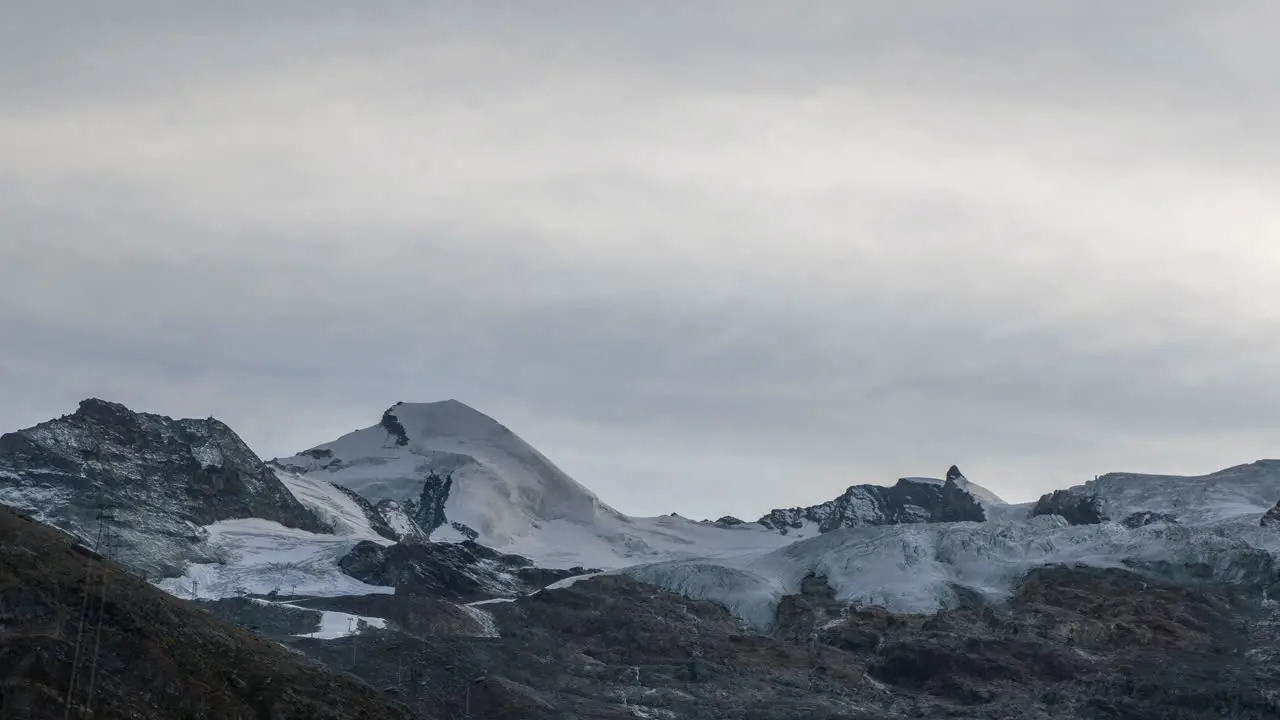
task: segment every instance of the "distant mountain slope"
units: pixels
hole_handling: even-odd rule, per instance
[[[781,598],[797,593],[804,576],[825,577],[840,600],[859,605],[879,605],[898,612],[933,612],[977,596],[994,602],[1006,599],[1019,577],[1036,568],[1059,564],[1106,568],[1142,568],[1182,583],[1221,582],[1251,586],[1260,600],[1280,593],[1280,523],[1268,523],[1280,498],[1280,461],[1263,460],[1196,477],[1113,472],[1082,485],[1050,493],[1033,506],[986,506],[993,518],[983,523],[944,523],[849,526],[804,539],[779,549],[732,557],[657,563],[627,568],[625,574],[698,599],[710,599],[727,607],[743,621],[762,631],[772,627]]]
[[[155,719],[268,717],[283,720],[406,720],[410,715],[362,683],[332,674],[288,650],[241,631],[186,603],[169,596],[111,564],[99,562],[73,550],[70,537],[0,506],[0,675],[0,717],[38,720],[87,717]],[[80,626],[87,570],[93,573],[87,622]],[[66,703],[74,668],[78,668],[71,704]]]
[[[1184,525],[1203,525],[1243,518],[1255,521],[1280,501],[1280,460],[1261,460],[1198,476],[1179,476],[1120,472],[1103,475],[1086,483],[1057,492],[1056,501],[1051,494],[1041,499],[1039,513],[1049,513],[1057,506],[1091,510],[1098,520],[1122,521],[1135,513],[1157,513]]]
[[[83,401],[75,413],[0,437],[0,501],[34,514],[38,519],[95,541],[101,513],[112,517],[110,524],[121,562],[152,575],[177,575],[188,561],[215,561],[204,541],[203,526],[238,518],[256,518],[310,533],[331,532],[226,425],[216,420],[176,419],[132,411],[116,403],[93,399]]]

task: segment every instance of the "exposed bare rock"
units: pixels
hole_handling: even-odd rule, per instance
[[[1100,501],[1094,496],[1078,493],[1071,490],[1057,490],[1041,497],[1031,511],[1031,516],[1056,515],[1063,517],[1071,525],[1101,524],[1109,519],[1103,511]]]

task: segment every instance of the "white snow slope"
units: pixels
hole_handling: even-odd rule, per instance
[[[1134,512],[1149,511],[1176,515],[1182,524],[1204,525],[1248,517],[1255,521],[1280,500],[1280,460],[1261,460],[1200,476],[1153,475],[1129,473],[1112,473],[1070,489],[1075,492],[1093,495],[1101,499],[1103,512],[1116,521]]]

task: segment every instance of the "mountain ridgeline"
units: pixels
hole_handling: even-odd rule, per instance
[[[1010,505],[951,466],[942,478],[905,477],[890,485],[853,484],[825,503],[770,511],[755,522],[626,516],[611,507],[499,422],[457,401],[392,405],[372,425],[287,458],[265,462],[219,420],[176,420],[91,398],[70,415],[0,436],[0,502],[22,512],[0,511],[0,717],[76,716],[406,718],[754,718],[1130,718],[1134,720],[1280,717],[1280,606],[1280,461],[1263,460],[1197,477],[1110,473],[1021,505]],[[101,636],[101,648],[89,651],[76,638]]]
[[[911,523],[965,522],[983,522],[987,513],[980,499],[968,490],[969,484],[957,467],[952,465],[943,481],[920,478],[901,478],[894,486],[860,485],[852,486],[834,500],[810,507],[774,510],[756,522],[784,534],[814,524],[821,534],[843,528]]]

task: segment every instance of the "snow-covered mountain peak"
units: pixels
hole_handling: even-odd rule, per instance
[[[398,403],[385,411],[378,423],[275,463],[288,471],[321,477],[354,490],[375,504],[388,499],[411,511],[413,518],[427,531],[477,533],[481,541],[501,548],[538,531],[545,523],[562,521],[590,526],[605,518],[616,520],[623,517],[510,430],[488,416],[456,400],[428,403]]]
[[[412,448],[415,439],[455,437],[476,441],[484,440],[495,443],[513,444],[521,441],[513,432],[490,417],[459,401],[451,399],[446,401],[426,403],[398,403],[385,411],[381,425],[400,442]]]

